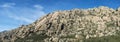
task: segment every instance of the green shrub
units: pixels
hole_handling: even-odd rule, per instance
[[[113,34],[113,36],[109,36],[101,37],[97,37],[88,39],[84,39],[84,42],[120,42],[120,36],[118,35],[114,36]]]
[[[45,33],[41,34],[37,35],[38,34],[33,33],[35,34],[32,34],[32,36],[24,38],[17,39],[15,42],[32,42],[35,41],[33,42],[41,41],[39,42],[44,42],[45,37],[46,38],[48,38],[50,37],[44,34]]]
[[[75,35],[69,35],[67,36],[63,36],[60,38],[75,38]]]

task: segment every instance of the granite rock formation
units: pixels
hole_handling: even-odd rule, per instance
[[[100,37],[113,36],[113,35],[116,36],[120,34],[118,34],[120,31],[120,8],[116,9],[108,8],[110,7],[101,6],[97,8],[81,9],[66,10],[64,11],[57,11],[50,13],[43,17],[35,21],[35,22],[28,25],[23,25],[13,30],[9,31],[1,32],[0,35],[0,42],[85,42],[84,40],[92,38]]]

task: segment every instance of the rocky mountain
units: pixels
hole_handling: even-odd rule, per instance
[[[110,7],[101,6],[96,8],[82,9],[77,9],[61,11],[57,11],[50,13],[43,17],[35,21],[35,22],[28,25],[23,25],[13,30],[9,31],[1,32],[0,35],[0,42],[119,42],[120,40],[120,8],[116,9],[108,8]]]

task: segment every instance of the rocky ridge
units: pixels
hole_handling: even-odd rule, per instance
[[[43,17],[37,20],[33,23],[28,25],[23,25],[19,27],[16,29],[9,31],[0,33],[0,42],[41,42],[39,41],[44,42],[84,42],[84,39],[88,39],[96,37],[102,37],[106,36],[117,35],[117,34],[120,30],[120,8],[116,9],[117,10],[108,7],[102,6],[101,6],[97,8],[81,9],[66,10],[64,11],[58,11],[51,13],[50,13]],[[38,39],[32,39],[36,37]]]

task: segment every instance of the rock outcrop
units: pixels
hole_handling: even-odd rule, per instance
[[[106,36],[117,35],[117,34],[120,30],[120,8],[116,9],[116,10],[114,9],[102,6],[101,6],[97,8],[83,9],[78,9],[68,10],[62,11],[58,11],[51,13],[50,13],[43,17],[37,20],[33,23],[28,25],[23,25],[19,27],[16,29],[9,31],[1,32],[0,35],[0,41],[3,42],[41,42],[39,41],[44,42],[84,42],[84,39],[87,39],[97,37],[102,37]]]

